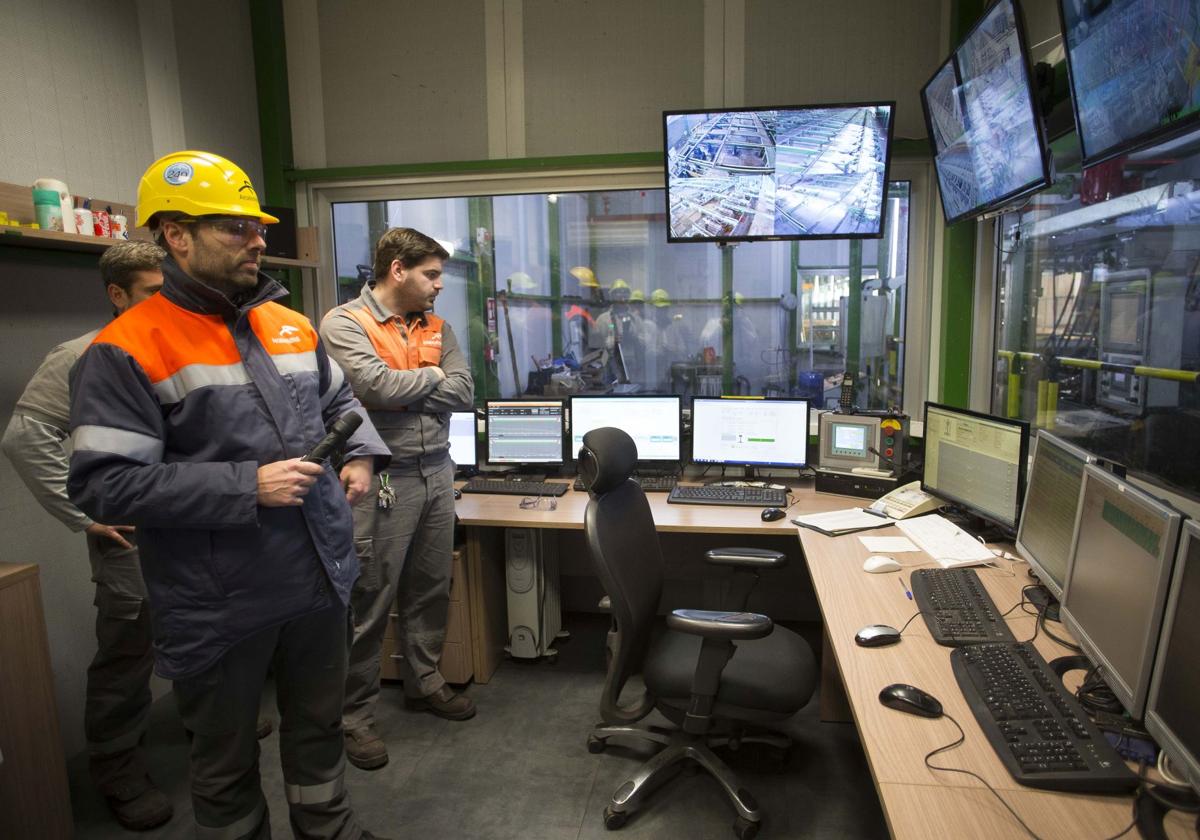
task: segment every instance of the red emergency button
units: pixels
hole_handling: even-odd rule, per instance
[[[893,454],[893,449],[889,447],[884,450],[885,457],[886,456],[890,458],[894,453]]]

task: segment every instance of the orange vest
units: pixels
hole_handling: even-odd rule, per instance
[[[390,367],[397,370],[409,370],[440,365],[442,348],[442,326],[445,320],[428,312],[406,329],[395,316],[380,323],[367,307],[357,307],[343,310],[361,325],[379,357]]]

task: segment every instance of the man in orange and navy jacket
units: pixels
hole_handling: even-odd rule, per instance
[[[152,618],[157,672],[171,680],[183,723],[194,735],[190,754],[193,812],[200,836],[250,837],[269,834],[268,810],[259,782],[256,728],[262,686],[273,665],[281,716],[280,752],[291,825],[296,837],[356,839],[371,836],[358,826],[344,787],[344,751],[340,723],[347,655],[349,593],[358,573],[350,506],[389,459],[386,447],[368,421],[348,441],[340,477],[325,465],[300,460],[341,414],[362,411],[307,318],[277,303],[286,290],[259,271],[267,225],[278,220],[263,211],[245,173],[230,161],[205,152],[180,152],[161,158],[144,173],[138,192],[138,224],[150,226],[167,252],[162,293],[131,309],[98,333],[72,373],[70,499],[93,519],[137,525]]]
[[[445,640],[451,576],[454,525],[453,464],[449,455],[449,413],[473,408],[473,378],[451,326],[431,311],[442,286],[443,263],[450,255],[436,240],[409,228],[391,228],[380,237],[374,256],[374,279],[356,299],[331,311],[321,322],[321,336],[392,453],[392,462],[354,509],[356,543],[363,572],[351,596],[355,623],[343,720],[348,760],[362,769],[376,769],[388,762],[387,748],[374,729],[374,708],[380,691],[380,654],[389,612],[398,602],[405,704],[455,721],[470,718],[476,711],[470,699],[449,689],[438,668]]]

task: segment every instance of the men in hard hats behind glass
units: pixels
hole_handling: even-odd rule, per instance
[[[347,602],[357,571],[350,506],[390,456],[307,319],[276,302],[287,292],[259,270],[268,225],[278,220],[263,211],[246,173],[225,158],[202,152],[178,152],[160,159],[144,173],[138,191],[138,225],[148,225],[166,251],[163,291],[111,322],[85,351],[74,371],[71,412],[72,444],[68,493],[78,508],[99,521],[137,525],[142,569],[150,600],[157,672],[172,681],[183,724],[194,734],[190,755],[192,800],[198,835],[234,838],[269,835],[267,805],[260,788],[255,730],[261,689],[273,665],[281,716],[280,753],[291,825],[297,837],[348,838],[368,836],[356,823],[345,788],[341,716],[349,630]],[[335,420],[352,411],[365,419],[345,444],[345,464],[337,474],[326,463],[301,460]]]

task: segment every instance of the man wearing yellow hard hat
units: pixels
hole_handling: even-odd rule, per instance
[[[369,837],[357,824],[343,785],[344,751],[340,725],[348,640],[348,597],[357,573],[350,506],[390,456],[308,319],[276,302],[287,292],[259,269],[271,216],[262,210],[251,182],[237,165],[215,154],[187,150],[166,156],[147,169],[138,188],[137,218],[167,250],[161,293],[132,308],[99,333],[75,366],[71,405],[72,445],[68,491],[72,502],[94,519],[138,526],[142,568],[151,607],[156,671],[171,681],[184,726],[194,734],[190,754],[193,811],[199,836],[236,838],[269,835],[268,808],[259,783],[256,725],[263,683],[273,665],[281,720],[280,753],[291,826],[298,838]],[[350,432],[349,414],[363,421],[345,440],[345,462],[338,475],[326,462],[302,459],[338,420],[338,430]]]

